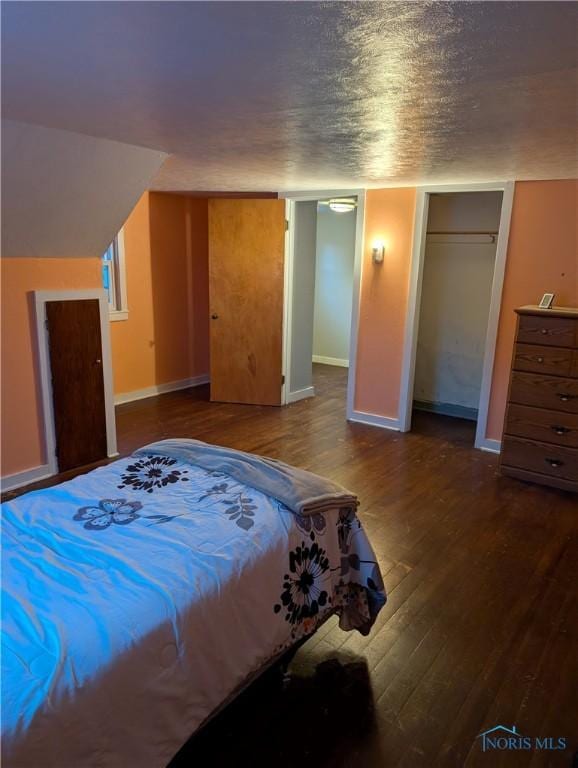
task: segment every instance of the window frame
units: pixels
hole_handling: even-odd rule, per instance
[[[121,229],[112,242],[113,250],[113,259],[107,262],[110,266],[112,285],[112,291],[116,300],[114,303],[108,302],[109,316],[109,321],[122,321],[128,319],[128,309],[126,283],[126,271],[124,237],[124,229]],[[103,253],[101,261],[105,261]]]

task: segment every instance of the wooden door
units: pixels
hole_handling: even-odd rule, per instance
[[[106,413],[105,409],[99,303],[97,299],[50,301],[46,303],[46,314],[49,339],[49,354],[51,374],[57,461],[60,472],[97,461],[107,457]]]
[[[211,199],[209,203],[210,372],[211,376],[211,401],[271,405],[281,405],[284,278],[285,201],[271,199]]]

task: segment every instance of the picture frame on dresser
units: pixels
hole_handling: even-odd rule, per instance
[[[578,308],[566,307],[544,308],[532,305],[516,308],[517,324],[504,425],[502,453],[500,459],[501,472],[505,475],[578,493]]]
[[[544,293],[540,302],[538,306],[542,309],[550,309],[552,306],[554,301],[555,295],[554,293]]]

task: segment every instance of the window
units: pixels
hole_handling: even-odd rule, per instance
[[[128,320],[128,309],[126,297],[126,287],[123,231],[121,230],[102,256],[102,283],[108,298],[110,320]]]

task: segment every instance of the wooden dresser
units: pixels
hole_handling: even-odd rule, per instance
[[[557,308],[543,310],[535,306],[526,306],[517,309],[518,320],[505,421],[500,470],[505,474],[524,480],[536,482],[567,490],[578,492],[578,308]]]

